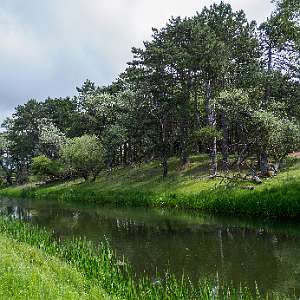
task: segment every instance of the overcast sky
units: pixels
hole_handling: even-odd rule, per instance
[[[131,46],[142,46],[142,41],[150,38],[152,27],[162,27],[171,16],[191,16],[204,7],[220,1],[200,0],[54,0],[0,0],[0,122],[13,111],[14,107],[25,102],[31,98],[42,100],[49,96],[54,97],[75,95],[75,86],[79,86],[87,77],[99,85],[109,84],[126,67],[126,63],[131,59]],[[249,19],[254,19],[260,22],[266,19],[273,8],[269,0],[229,0],[234,9],[244,9]]]

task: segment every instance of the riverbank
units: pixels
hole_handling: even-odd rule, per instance
[[[170,175],[164,181],[161,177],[161,172],[159,164],[155,162],[138,166],[118,169],[111,174],[103,172],[94,183],[86,183],[79,180],[64,183],[38,186],[34,184],[8,188],[0,190],[0,195],[4,197],[39,199],[54,199],[64,202],[75,202],[103,204],[108,204],[118,206],[143,207],[172,207],[205,211],[210,213],[227,215],[264,217],[287,219],[299,218],[300,214],[300,160],[296,158],[288,160],[285,167],[276,177],[265,179],[263,183],[258,185],[251,182],[225,181],[220,178],[214,179],[209,179],[207,173],[209,162],[206,156],[192,157],[189,167],[185,171],[180,171],[176,160],[170,160]]]
[[[263,295],[259,293],[259,288],[255,291],[251,291],[242,285],[238,290],[224,285],[218,280],[203,281],[194,285],[186,278],[177,281],[172,274],[157,275],[155,280],[145,277],[137,278],[126,261],[118,259],[107,244],[101,244],[100,248],[87,241],[80,239],[75,239],[62,241],[54,238],[50,233],[35,226],[9,219],[0,218],[0,256],[1,266],[0,270],[1,288],[0,293],[7,290],[12,299],[105,299],[109,298],[115,299],[208,299],[295,299],[295,297],[287,297],[273,293]],[[23,294],[18,298],[19,293]]]
[[[47,254],[40,249],[7,237],[1,232],[0,237],[0,298],[3,299],[52,299],[100,299],[108,299],[102,289],[93,285],[79,272],[72,266],[64,262],[53,256]]]

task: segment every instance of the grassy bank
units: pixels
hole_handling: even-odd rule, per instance
[[[300,161],[295,159],[287,163],[285,168],[273,179],[265,179],[263,184],[257,185],[250,182],[221,182],[221,179],[209,179],[207,175],[209,164],[207,157],[203,156],[192,157],[190,166],[184,171],[178,170],[178,163],[175,159],[170,161],[170,175],[164,181],[161,177],[161,171],[158,163],[154,162],[134,167],[122,168],[110,174],[103,172],[94,183],[85,183],[81,181],[75,181],[53,185],[36,186],[32,184],[24,186],[4,189],[0,190],[0,196],[20,198],[45,199],[56,199],[66,202],[76,201],[89,203],[110,204],[121,206],[173,207],[202,210],[217,214],[285,218],[296,218],[300,216]],[[253,190],[244,188],[250,185]]]
[[[47,232],[31,225],[16,221],[0,218],[0,258],[1,262],[0,275],[0,293],[6,293],[14,299],[58,299],[103,299],[103,290],[111,297],[121,299],[234,299],[295,299],[273,294],[265,295],[260,295],[258,291],[252,293],[244,287],[237,290],[223,285],[220,281],[210,282],[201,282],[197,285],[192,285],[186,278],[178,281],[170,274],[159,277],[154,281],[148,278],[138,279],[126,262],[117,260],[116,256],[112,253],[107,245],[102,245],[98,248],[86,241],[78,239],[63,243],[56,240]]]
[[[51,256],[36,248],[9,238],[2,234],[0,236],[0,299],[53,299],[104,299],[108,299],[102,289],[96,286],[91,285],[82,274],[73,267],[55,257]]]

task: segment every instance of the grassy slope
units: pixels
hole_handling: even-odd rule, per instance
[[[0,299],[7,299],[71,299],[105,299],[103,291],[95,287],[90,287],[84,276],[78,272],[75,268],[51,256],[47,255],[39,249],[27,245],[8,238],[1,234],[0,237]]]
[[[300,217],[300,161],[296,159],[288,169],[282,171],[274,178],[265,180],[262,185],[256,186],[254,190],[247,190],[236,187],[229,189],[220,184],[220,179],[211,180],[207,177],[209,162],[206,156],[192,157],[190,166],[184,171],[178,171],[178,163],[174,158],[170,162],[170,175],[166,180],[162,180],[159,164],[155,162],[134,167],[117,169],[112,174],[102,173],[95,183],[84,183],[80,181],[74,181],[60,184],[37,187],[31,185],[0,190],[0,195],[11,197],[22,197],[46,199],[53,198],[65,201],[77,201],[103,203],[111,203],[116,205],[139,206],[162,206],[200,209],[215,213],[232,214],[237,215],[268,216],[285,218]],[[253,185],[247,181],[244,185]]]

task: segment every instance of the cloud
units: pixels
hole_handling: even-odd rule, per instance
[[[108,1],[100,0],[26,0],[1,0],[0,7],[0,37],[1,41],[0,54],[0,121],[18,104],[24,103],[29,98],[43,99],[49,96],[67,96],[75,93],[75,88],[88,78],[100,85],[109,83],[126,67],[126,63],[131,59],[131,46],[142,46],[142,41],[150,38],[152,27],[162,27],[172,15],[190,16],[201,10],[205,6],[211,5],[214,1],[204,0],[115,0]],[[271,13],[271,5],[269,0],[231,0],[230,2],[235,10],[244,8],[249,18],[262,21]]]

